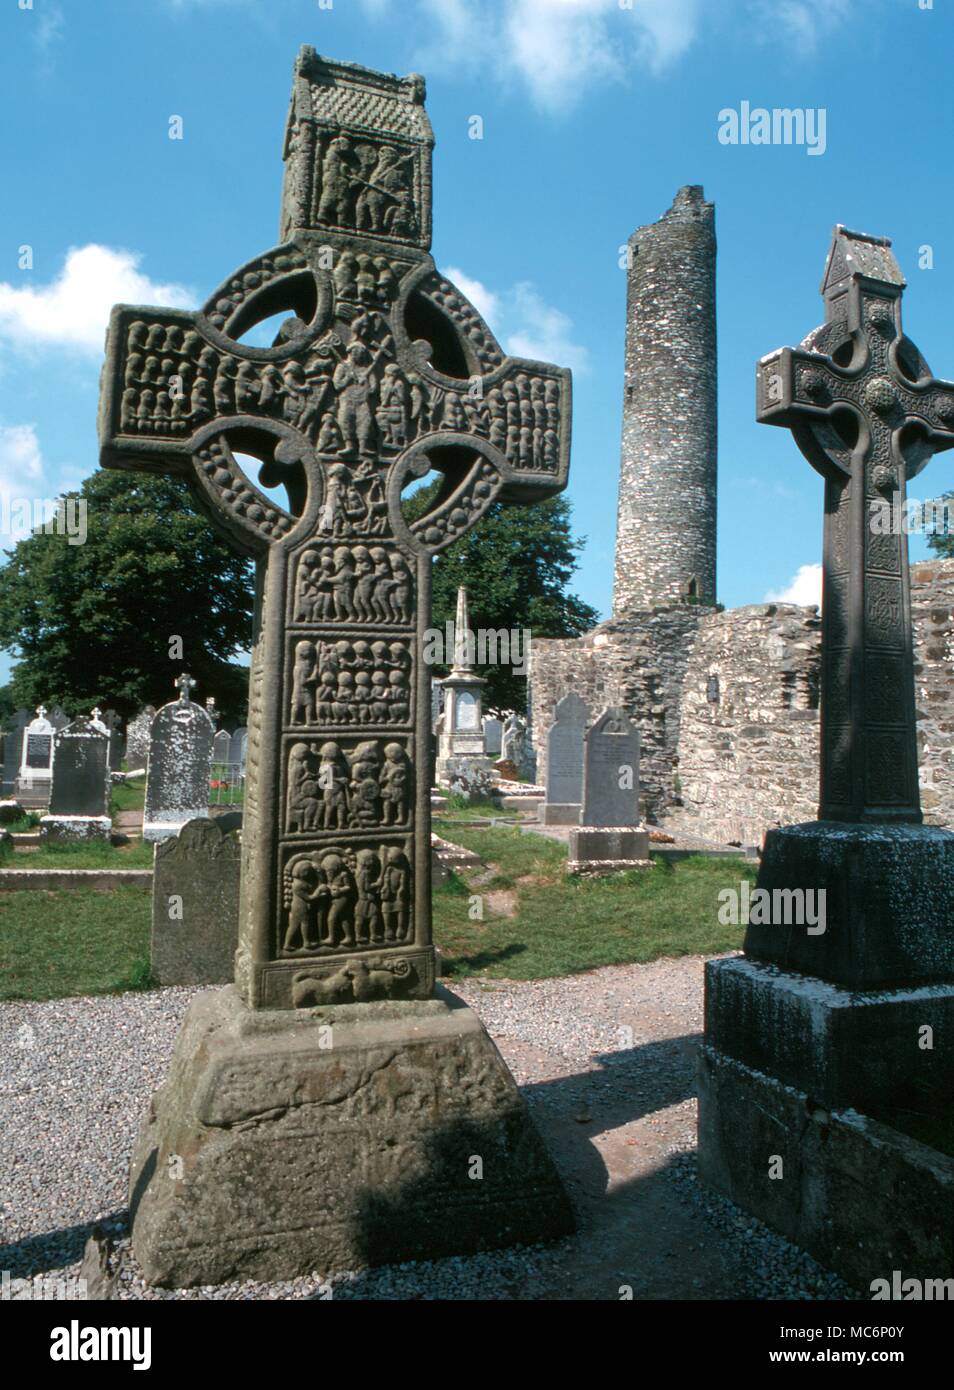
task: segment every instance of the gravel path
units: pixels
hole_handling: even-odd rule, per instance
[[[74,1276],[93,1222],[115,1234],[122,1260],[115,1296],[124,1298],[547,1299],[617,1299],[625,1286],[638,1298],[855,1298],[840,1281],[738,1209],[700,1187],[695,1176],[693,1069],[701,1020],[703,960],[688,958],[602,969],[582,976],[528,983],[469,981],[454,988],[480,1014],[521,1086],[578,1210],[578,1234],[550,1246],[265,1285],[252,1283],[170,1293],[144,1286],[125,1237],[126,1165],[149,1095],[162,1080],[181,1018],[194,991],[183,989],[38,1003],[0,1004],[0,1042],[6,1062],[0,1082],[0,1267],[23,1279],[50,1271]]]

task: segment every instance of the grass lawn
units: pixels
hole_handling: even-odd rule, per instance
[[[153,868],[153,843],[135,841],[128,845],[115,847],[106,843],[43,846],[35,851],[17,852],[6,845],[0,853],[0,869],[32,870],[49,869],[132,869]]]
[[[111,795],[112,811],[113,815],[126,811],[142,810],[144,806],[145,777],[122,783],[113,784]]]
[[[107,993],[149,986],[149,940],[151,917],[151,896],[141,890],[123,888],[100,892],[89,890],[25,891],[0,894],[0,998],[47,999],[74,995]]]
[[[566,877],[564,849],[557,841],[507,828],[480,829],[457,828],[452,840],[478,854],[494,873],[485,883],[481,870],[465,870],[434,891],[434,936],[443,953],[445,973],[452,978],[479,975],[494,978],[531,979],[570,974],[606,965],[650,961],[662,956],[718,953],[741,948],[744,929],[718,923],[719,890],[755,880],[755,866],[742,860],[695,857],[673,864],[659,859],[652,870],[587,881]],[[483,899],[483,920],[469,920],[473,894]],[[516,908],[513,917],[501,910],[509,903]]]
[[[443,953],[448,976],[531,979],[575,973],[606,965],[650,961],[664,955],[715,954],[741,947],[743,929],[718,923],[718,891],[755,878],[755,866],[742,860],[693,858],[674,864],[659,860],[651,871],[583,881],[565,876],[565,849],[553,840],[507,827],[484,829],[456,826],[452,840],[478,853],[486,866],[454,875],[434,892],[434,936]],[[147,987],[151,901],[148,892],[128,888],[98,892],[89,889],[0,893],[0,998],[49,998]],[[152,864],[152,845],[121,849],[93,846],[6,857],[20,867],[89,867]],[[483,920],[469,920],[474,894],[482,900]]]
[[[440,807],[435,807],[432,811],[432,827],[437,834],[442,835],[441,825],[454,825],[492,817],[500,819],[517,819],[519,812],[511,808],[502,808],[489,798],[473,798],[469,800],[455,793],[446,797]]]

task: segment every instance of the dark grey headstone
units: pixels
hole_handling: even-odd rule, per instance
[[[503,725],[502,721],[489,715],[484,721],[484,731],[485,751],[488,756],[495,757],[500,755],[502,747],[502,741]]]
[[[143,834],[146,840],[162,840],[175,833],[188,821],[207,814],[213,749],[213,724],[205,709],[186,698],[181,698],[162,707],[154,718],[146,788]]]
[[[575,692],[571,692],[557,703],[554,713],[554,722],[547,733],[547,769],[546,802],[561,805],[580,805],[582,801],[584,735],[589,719],[589,709]]]
[[[109,738],[91,725],[87,719],[80,718],[57,732],[54,738],[52,781],[49,811],[50,816],[106,817],[109,813],[110,793],[108,750]]]
[[[154,867],[151,959],[153,976],[163,985],[222,984],[232,981],[238,934],[241,812],[210,818],[196,818],[184,825],[178,834],[156,846]]]
[[[640,737],[638,730],[619,707],[609,707],[594,723],[585,736],[584,750],[583,803],[581,825],[595,827],[630,827],[638,825]]]
[[[123,752],[122,721],[118,712],[112,709],[107,709],[103,716],[103,722],[109,732],[109,771],[121,771]]]
[[[59,730],[65,728],[70,723],[69,716],[58,705],[53,707],[49,715],[49,720],[55,730]]]

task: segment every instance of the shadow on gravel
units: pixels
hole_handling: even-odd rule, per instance
[[[119,1211],[94,1221],[22,1239],[17,1242],[0,1246],[0,1268],[9,1272],[11,1278],[28,1278],[73,1264],[82,1259],[86,1244],[96,1226],[116,1237],[127,1234],[127,1211]]]

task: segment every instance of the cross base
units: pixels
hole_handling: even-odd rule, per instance
[[[197,996],[180,1030],[167,1083],[156,1096],[133,1158],[130,1198],[133,1246],[149,1283],[181,1288],[244,1279],[285,1279],[317,1272],[324,1276],[377,1264],[445,1257],[558,1237],[573,1231],[572,1208],[508,1070],[476,1014],[440,986],[432,1000],[317,1007],[300,1011],[247,1009],[233,986]]]
[[[756,887],[771,894],[773,925],[753,923],[755,894],[745,941],[746,955],[856,990],[954,979],[954,833],[932,826],[817,821],[778,828],[767,833]],[[825,891],[824,924],[783,920],[787,901],[795,905],[799,899],[784,895],[815,893]]]

